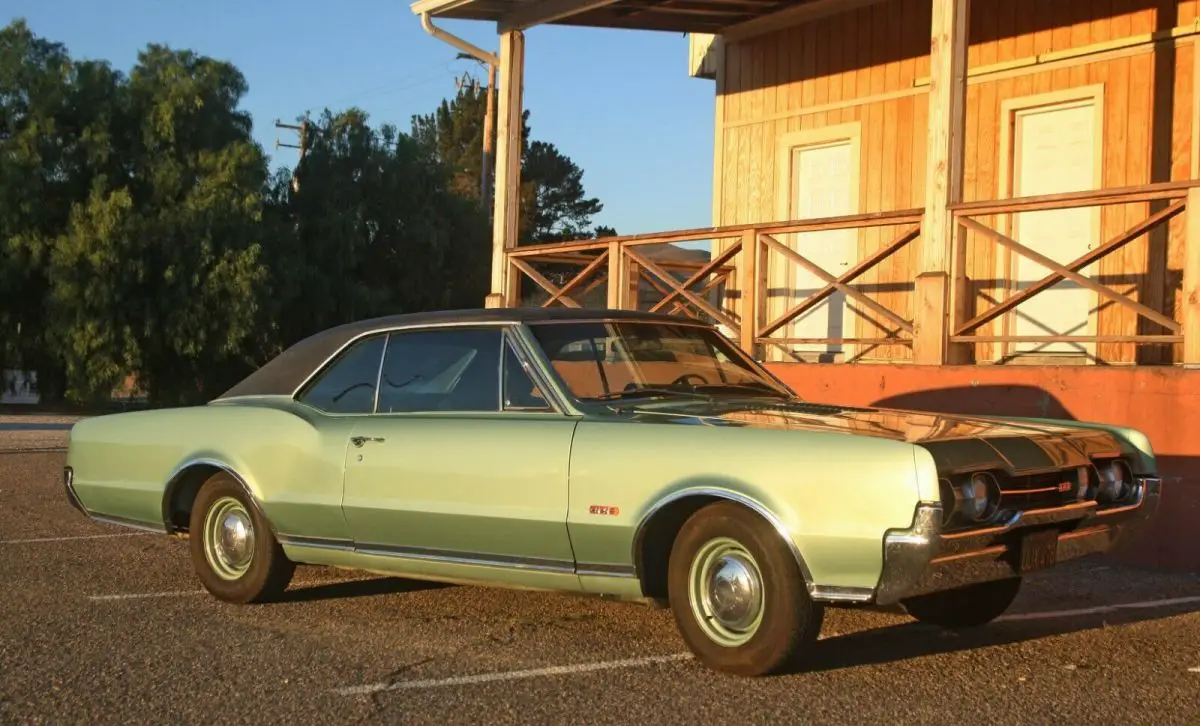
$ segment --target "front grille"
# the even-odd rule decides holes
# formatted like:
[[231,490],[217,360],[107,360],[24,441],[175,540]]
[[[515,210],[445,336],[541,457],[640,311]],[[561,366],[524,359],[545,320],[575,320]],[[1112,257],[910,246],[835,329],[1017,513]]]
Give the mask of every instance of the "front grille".
[[1062,506],[1078,500],[1079,476],[1086,476],[1086,469],[1070,469],[1066,470],[1010,477],[1006,476],[998,476],[1001,492],[1000,509],[1025,511]]

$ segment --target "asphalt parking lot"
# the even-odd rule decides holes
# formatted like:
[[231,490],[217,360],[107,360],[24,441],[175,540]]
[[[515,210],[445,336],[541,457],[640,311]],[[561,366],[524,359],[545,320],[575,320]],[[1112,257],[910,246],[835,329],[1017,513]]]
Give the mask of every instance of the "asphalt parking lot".
[[0,417],[0,723],[264,723],[296,718],[315,723],[681,723],[706,722],[859,724],[932,723],[1198,723],[1200,711],[1200,577],[1154,573],[1088,560],[1031,578],[1009,616],[975,635],[953,635],[916,625],[906,616],[833,610],[807,672],[750,681],[711,673],[687,657],[668,611],[563,595],[426,584],[302,566],[284,603],[245,607],[223,605],[202,592],[188,562],[186,542],[91,523],[68,506],[61,491],[63,421],[19,429]]

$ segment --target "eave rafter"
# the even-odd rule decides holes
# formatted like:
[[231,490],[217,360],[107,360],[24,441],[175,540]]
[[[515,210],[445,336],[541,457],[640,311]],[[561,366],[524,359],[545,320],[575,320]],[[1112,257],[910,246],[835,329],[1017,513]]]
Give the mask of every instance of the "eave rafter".
[[738,40],[868,5],[883,0],[417,0],[410,6],[414,14],[446,19],[464,19],[495,22],[498,33],[524,31],[537,26],[550,24],[604,28],[711,34],[720,35],[727,40]]
[[619,0],[540,0],[517,6],[519,7],[501,17],[497,22],[497,30],[501,33],[517,30],[522,30],[535,26],[554,22],[568,17],[615,4]]

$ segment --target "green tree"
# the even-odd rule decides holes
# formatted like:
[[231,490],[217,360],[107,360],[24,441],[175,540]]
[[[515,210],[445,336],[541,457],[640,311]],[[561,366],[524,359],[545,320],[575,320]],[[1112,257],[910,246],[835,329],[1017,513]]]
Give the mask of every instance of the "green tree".
[[237,107],[248,86],[234,66],[190,52],[151,44],[140,54],[127,82],[118,85],[123,118],[96,115],[97,128],[107,127],[107,151],[127,165],[124,173],[96,175],[87,199],[73,205],[69,224],[49,245],[51,290],[48,335],[65,362],[69,396],[75,400],[102,397],[128,373],[133,373],[154,404],[176,404],[202,402],[244,373],[252,363],[244,344],[254,336],[261,286],[266,274],[261,258],[262,189],[266,179],[265,154],[250,138],[250,117]]
[[[489,288],[490,257],[488,209],[479,198],[483,96],[468,89],[415,123],[410,136],[389,125],[373,127],[358,109],[326,113],[311,126],[306,153],[297,169],[268,173],[265,154],[251,138],[252,120],[240,106],[248,84],[235,66],[189,51],[148,44],[127,75],[102,62],[73,60],[64,46],[38,37],[19,19],[0,31],[0,366],[36,370],[43,400],[102,401],[131,374],[156,405],[202,403],[290,343],[331,325],[382,314],[479,305]],[[595,234],[589,219],[602,208],[597,200],[585,197],[581,170],[549,143],[525,141],[522,234],[536,240]]]
[[66,228],[74,206],[86,200],[97,175],[121,173],[120,162],[110,153],[107,129],[102,117],[121,118],[121,109],[115,93],[120,79],[103,63],[73,63],[64,45],[37,37],[20,18],[0,30],[0,368],[37,370],[42,393],[55,399],[63,390],[63,366],[46,339],[51,240]]
[[[603,204],[596,198],[587,196],[583,183],[583,171],[551,143],[532,139],[529,123],[530,112],[527,108],[522,115],[521,205],[518,237],[523,244],[594,236],[590,219],[603,210]],[[453,99],[443,101],[433,113],[412,117],[412,136],[452,171],[455,189],[477,200],[480,195],[483,129],[486,110],[486,89],[464,84]],[[490,207],[492,200],[484,200],[485,207]]]
[[603,206],[598,199],[586,197],[582,181],[583,171],[552,144],[540,141],[533,141],[527,145],[523,158],[521,174],[522,188],[521,239],[536,242],[545,242],[586,238],[592,236],[591,217],[602,211]]
[[489,282],[489,226],[478,201],[453,190],[452,173],[427,146],[387,125],[372,129],[364,112],[352,109],[335,114],[327,110],[310,128],[307,154],[295,173],[296,187],[283,171],[276,175],[270,194],[273,223],[281,232],[269,254],[274,304],[272,316],[281,322],[280,339],[284,345],[316,330],[353,319],[386,314],[481,305]]

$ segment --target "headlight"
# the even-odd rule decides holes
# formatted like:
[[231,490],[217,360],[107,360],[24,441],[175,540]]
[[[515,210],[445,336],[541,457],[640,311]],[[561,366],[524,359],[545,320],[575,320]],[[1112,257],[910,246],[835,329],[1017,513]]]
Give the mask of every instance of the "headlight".
[[1000,495],[998,484],[992,475],[981,472],[972,475],[960,488],[960,497],[959,507],[963,515],[972,520],[979,521],[990,517],[998,506]]
[[1130,474],[1124,463],[1118,459],[1097,464],[1100,477],[1097,499],[1102,502],[1110,502],[1122,500],[1127,494],[1132,483]]

